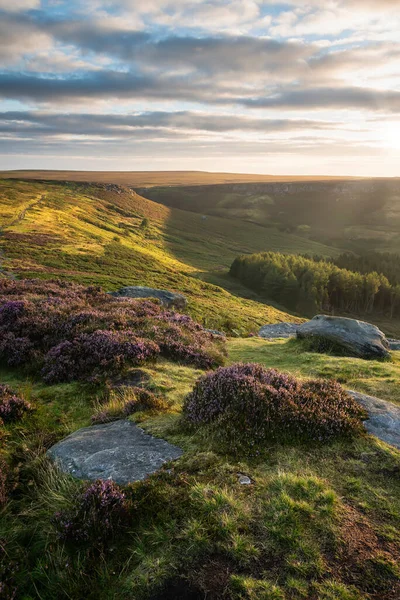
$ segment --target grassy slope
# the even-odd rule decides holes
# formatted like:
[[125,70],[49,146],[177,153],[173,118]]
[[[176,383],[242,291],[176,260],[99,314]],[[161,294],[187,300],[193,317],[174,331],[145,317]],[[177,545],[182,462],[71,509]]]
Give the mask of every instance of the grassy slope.
[[[254,224],[213,217],[203,220],[199,215],[176,209],[170,209],[143,198],[132,192],[111,186],[94,186],[75,184],[50,184],[3,180],[0,184],[0,197],[2,234],[0,241],[4,256],[4,268],[24,277],[64,277],[88,284],[99,284],[110,290],[129,284],[138,284],[169,288],[185,293],[189,297],[191,314],[210,327],[243,331],[254,330],[263,323],[295,319],[285,313],[263,303],[255,303],[256,296],[226,276],[226,272],[234,257],[241,253],[259,251],[266,248],[319,253],[330,253],[329,247],[308,241],[296,236],[265,229]],[[148,219],[149,227],[140,226],[144,217]]]
[[[0,538],[9,540],[8,551],[13,558],[21,546],[28,554],[16,579],[27,599],[80,598],[103,600],[177,600],[179,587],[197,598],[244,600],[395,600],[400,592],[399,557],[400,482],[396,474],[400,468],[400,453],[369,436],[355,441],[322,446],[272,446],[257,460],[249,461],[237,456],[225,456],[219,452],[218,440],[184,432],[177,427],[181,403],[200,372],[187,367],[162,362],[147,369],[153,389],[166,395],[172,404],[171,413],[153,417],[143,414],[135,417],[146,430],[180,445],[186,453],[170,470],[133,486],[130,492],[135,503],[135,519],[130,531],[115,542],[110,553],[95,561],[89,569],[82,556],[57,544],[50,519],[56,511],[66,506],[77,485],[73,479],[59,475],[43,457],[44,449],[71,431],[89,423],[96,401],[90,391],[77,384],[45,386],[7,371],[1,371],[1,381],[17,387],[33,404],[36,411],[20,425],[7,427],[7,445],[18,465],[20,482],[14,494],[18,501],[0,516]],[[279,345],[257,340],[230,341],[230,360],[256,360],[304,375],[323,374],[323,362],[317,355],[295,356],[289,347],[286,361]],[[354,361],[352,378],[362,381],[367,373]],[[254,482],[253,486],[240,486],[237,473],[246,473]],[[338,359],[336,371],[346,373],[352,368]],[[337,359],[330,359],[331,374]],[[320,360],[320,368],[309,367]]]

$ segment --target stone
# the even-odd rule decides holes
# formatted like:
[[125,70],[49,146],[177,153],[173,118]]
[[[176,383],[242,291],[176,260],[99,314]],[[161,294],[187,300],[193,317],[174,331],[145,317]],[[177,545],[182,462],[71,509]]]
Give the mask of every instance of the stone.
[[250,485],[252,484],[252,480],[247,476],[243,474],[239,473],[238,472],[239,483],[242,485]]
[[280,323],[270,324],[262,326],[259,331],[257,335],[266,339],[285,338],[295,337],[297,329],[299,325],[298,323],[282,322]]
[[187,300],[185,296],[181,294],[172,292],[170,291],[141,286],[128,286],[122,288],[117,291],[111,293],[112,296],[117,297],[142,298],[154,298],[159,299],[161,303],[168,308],[184,309],[187,305]]
[[226,338],[226,334],[217,330],[211,329],[205,329],[203,330],[215,336]]
[[400,349],[400,340],[392,339],[388,338],[388,342],[390,350],[399,351]]
[[48,455],[58,464],[62,471],[69,473],[77,478],[87,480],[110,479],[120,484],[127,484],[131,482],[142,480],[148,475],[155,472],[166,462],[179,458],[184,453],[181,449],[170,444],[166,441],[147,434],[134,423],[127,420],[119,420],[114,422],[87,427],[78,430],[56,444],[48,450]]
[[297,327],[297,337],[301,339],[314,338],[320,339],[340,347],[350,356],[354,356],[366,359],[373,359],[386,358],[390,356],[388,341],[383,333],[375,326],[366,322],[348,318],[322,315],[317,315],[311,320]]
[[348,393],[367,410],[369,418],[364,424],[368,432],[374,435],[383,441],[400,449],[400,406],[394,404],[390,402],[352,390],[347,390]]

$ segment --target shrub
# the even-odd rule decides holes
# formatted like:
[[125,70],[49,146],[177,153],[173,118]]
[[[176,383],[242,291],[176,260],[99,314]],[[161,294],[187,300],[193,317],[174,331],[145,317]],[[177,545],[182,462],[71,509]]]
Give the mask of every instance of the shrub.
[[113,538],[126,523],[128,515],[128,509],[125,494],[117,484],[109,480],[104,481],[98,480],[90,485],[87,489],[76,498],[74,509],[67,511],[62,511],[55,514],[53,521],[60,540],[73,544],[86,543],[97,546],[103,546]]
[[0,421],[7,423],[12,423],[20,420],[27,411],[31,410],[31,405],[21,398],[20,399],[12,389],[5,385],[0,385]]
[[17,597],[17,588],[15,584],[15,577],[17,570],[17,565],[9,559],[7,552],[5,540],[0,538],[0,596],[1,600],[15,600]]
[[138,365],[148,360],[153,359],[159,354],[159,347],[154,342],[136,337],[134,332],[128,330],[123,332],[103,331],[99,330],[89,334],[82,334],[71,342],[65,341],[50,350],[46,356],[42,373],[44,380],[49,383],[79,379],[89,376],[108,376],[119,372],[127,365]]
[[183,315],[167,310],[156,301],[114,297],[95,287],[84,287],[70,282],[29,280],[16,281],[0,280],[0,363],[27,368],[35,372],[41,372],[48,382],[97,377],[101,374],[105,376],[120,370],[126,364],[138,364],[152,359],[159,353],[173,360],[185,362],[201,368],[209,368],[222,364],[224,341],[212,338],[202,327],[187,315]]
[[187,422],[192,425],[214,425],[222,442],[224,440],[233,448],[239,445],[255,448],[266,440],[282,441],[292,439],[300,439],[326,441],[340,435],[351,435],[362,431],[362,420],[365,415],[364,411],[346,392],[337,382],[317,381],[301,382],[289,375],[283,374],[273,369],[266,369],[257,364],[236,364],[227,368],[221,368],[200,378],[184,402],[184,415]]

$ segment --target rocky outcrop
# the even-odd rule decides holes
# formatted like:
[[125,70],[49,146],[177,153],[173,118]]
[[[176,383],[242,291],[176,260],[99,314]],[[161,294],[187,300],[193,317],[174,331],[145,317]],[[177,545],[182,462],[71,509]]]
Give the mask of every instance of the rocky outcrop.
[[301,339],[314,338],[318,339],[339,347],[348,355],[367,359],[380,358],[386,358],[390,356],[388,341],[383,333],[374,325],[361,321],[353,319],[341,317],[335,317],[323,315],[317,315],[312,320],[297,327],[297,337]]
[[173,307],[177,309],[184,309],[187,304],[187,300],[184,295],[176,293],[170,291],[141,286],[128,286],[122,288],[119,290],[110,294],[116,297],[145,298],[157,298],[165,306],[169,308]]
[[110,423],[93,426],[80,429],[55,445],[48,451],[48,455],[57,463],[62,470],[80,479],[90,480],[103,479],[111,479],[120,484],[126,484],[143,479],[148,475],[158,470],[165,462],[176,459],[182,455],[182,450],[164,440],[147,435],[144,431],[135,424],[126,420],[121,420]]

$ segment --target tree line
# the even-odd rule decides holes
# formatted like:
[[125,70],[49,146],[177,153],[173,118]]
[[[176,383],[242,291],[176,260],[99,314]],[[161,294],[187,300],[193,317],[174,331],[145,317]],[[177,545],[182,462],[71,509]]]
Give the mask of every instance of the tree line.
[[[312,316],[317,312],[332,314],[338,313],[367,314],[384,314],[392,318],[400,315],[400,284],[390,282],[387,276],[376,271],[364,272],[357,272],[347,268],[342,268],[329,259],[297,255],[291,255],[273,252],[238,256],[231,265],[230,274],[261,295],[296,311]],[[343,264],[354,265],[358,264],[355,256],[353,263],[349,257],[343,260]]]

